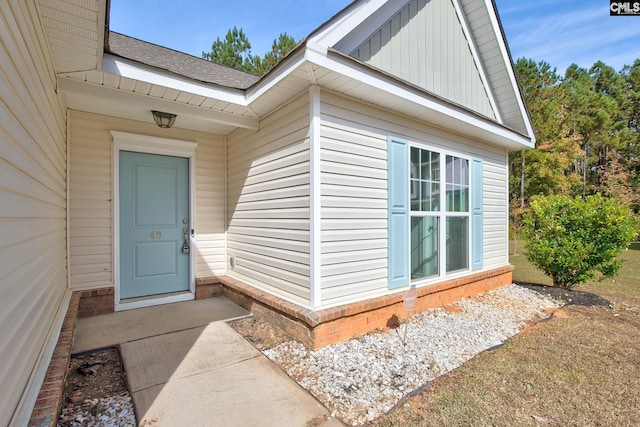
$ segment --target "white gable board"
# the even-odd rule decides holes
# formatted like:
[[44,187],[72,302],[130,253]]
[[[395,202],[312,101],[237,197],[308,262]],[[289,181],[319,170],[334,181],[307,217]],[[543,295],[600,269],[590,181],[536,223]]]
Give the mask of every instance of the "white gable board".
[[463,106],[495,120],[496,115],[489,97],[486,91],[475,59],[473,55],[462,24],[451,0],[411,0],[406,4],[352,52],[345,52],[366,63],[455,103]]
[[528,136],[535,140],[534,133],[521,95],[518,89],[514,70],[511,64],[505,39],[499,34],[501,30],[497,13],[493,4],[492,0],[458,0],[465,17],[470,31],[473,35],[478,56],[483,65],[488,81],[503,123],[511,128]]

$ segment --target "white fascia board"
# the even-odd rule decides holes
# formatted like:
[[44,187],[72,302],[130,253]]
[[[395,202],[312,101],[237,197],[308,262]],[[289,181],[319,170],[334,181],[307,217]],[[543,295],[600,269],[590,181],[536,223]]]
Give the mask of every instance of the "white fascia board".
[[248,104],[244,95],[244,91],[218,87],[209,84],[199,83],[192,79],[186,77],[182,77],[167,71],[144,65],[122,58],[107,54],[105,53],[103,63],[103,71],[115,75],[162,86],[173,89],[223,101],[246,107]]
[[307,46],[302,46],[302,48],[291,54],[264,77],[260,79],[258,83],[247,90],[245,101],[246,105],[249,105],[283,80],[292,72],[305,62],[305,57],[304,53]]
[[383,74],[364,65],[358,64],[348,58],[343,58],[341,53],[337,52],[330,58],[312,50],[307,50],[307,57],[309,61],[327,69],[331,70],[380,90],[384,91],[392,95],[401,97],[410,102],[418,105],[439,114],[443,124],[455,123],[462,127],[473,128],[485,135],[491,135],[490,141],[513,150],[533,148],[533,139],[528,138],[497,123],[483,119],[460,108],[450,105],[443,100],[427,96],[421,91],[402,83],[391,77],[385,78]]
[[485,6],[488,12],[494,34],[500,35],[497,40],[504,63],[518,104],[519,109],[524,120],[528,135],[529,135],[533,144],[535,144],[535,134],[526,108],[524,104],[514,71],[505,41],[493,5],[493,0],[485,0]]
[[345,12],[344,16],[338,18],[332,23],[317,33],[312,35],[309,40],[328,47],[333,47],[381,7],[388,3],[402,4],[402,1],[374,0],[364,1],[360,5],[355,7],[353,10]]

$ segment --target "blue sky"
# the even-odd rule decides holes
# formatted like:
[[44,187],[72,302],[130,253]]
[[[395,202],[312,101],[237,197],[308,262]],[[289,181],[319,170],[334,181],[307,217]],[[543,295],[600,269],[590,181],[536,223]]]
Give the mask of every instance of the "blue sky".
[[[261,55],[270,49],[272,41],[282,32],[286,32],[298,40],[304,37],[351,2],[351,0],[238,0],[234,1],[190,0],[111,0],[110,28],[115,31],[200,57],[203,50],[209,52],[212,42],[218,37],[223,38],[229,28],[236,26],[244,30],[252,45],[252,53]],[[587,69],[599,59],[618,70],[640,57],[640,16],[609,17],[609,2],[605,0],[495,0],[513,58],[525,57],[547,62],[562,74],[572,62]]]
[[609,16],[609,1],[605,0],[496,0],[497,7],[514,61],[521,57],[531,58],[537,61],[544,60],[557,69],[561,75],[571,63],[575,63],[581,67],[588,68],[599,60],[619,71],[624,65],[631,65],[635,59],[640,59],[640,16]]

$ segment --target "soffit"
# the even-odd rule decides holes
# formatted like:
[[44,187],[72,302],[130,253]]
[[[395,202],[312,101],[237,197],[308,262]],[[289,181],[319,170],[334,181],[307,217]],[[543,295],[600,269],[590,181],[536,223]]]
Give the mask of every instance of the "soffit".
[[483,67],[487,76],[488,83],[498,106],[503,123],[511,128],[528,135],[534,137],[527,110],[522,99],[520,91],[515,75],[512,62],[495,7],[492,0],[458,0],[466,20]]
[[38,11],[48,42],[55,70],[58,73],[65,73],[86,70],[98,69],[101,65],[102,53],[104,42],[104,28],[106,8],[106,0],[37,0]]
[[178,114],[174,127],[222,135],[227,135],[239,127],[257,129],[258,123],[255,113],[249,107],[164,86],[113,74],[107,72],[94,70],[94,71],[75,73],[59,77],[59,84],[68,106],[71,109],[144,122],[153,123],[151,110],[158,110]]

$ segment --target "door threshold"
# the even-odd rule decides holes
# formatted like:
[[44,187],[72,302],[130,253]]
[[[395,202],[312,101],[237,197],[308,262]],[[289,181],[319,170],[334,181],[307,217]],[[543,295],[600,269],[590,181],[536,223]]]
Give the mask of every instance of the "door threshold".
[[178,292],[132,298],[122,299],[116,303],[114,309],[116,311],[122,311],[127,310],[147,307],[178,302],[190,301],[195,299],[195,293],[188,291]]

